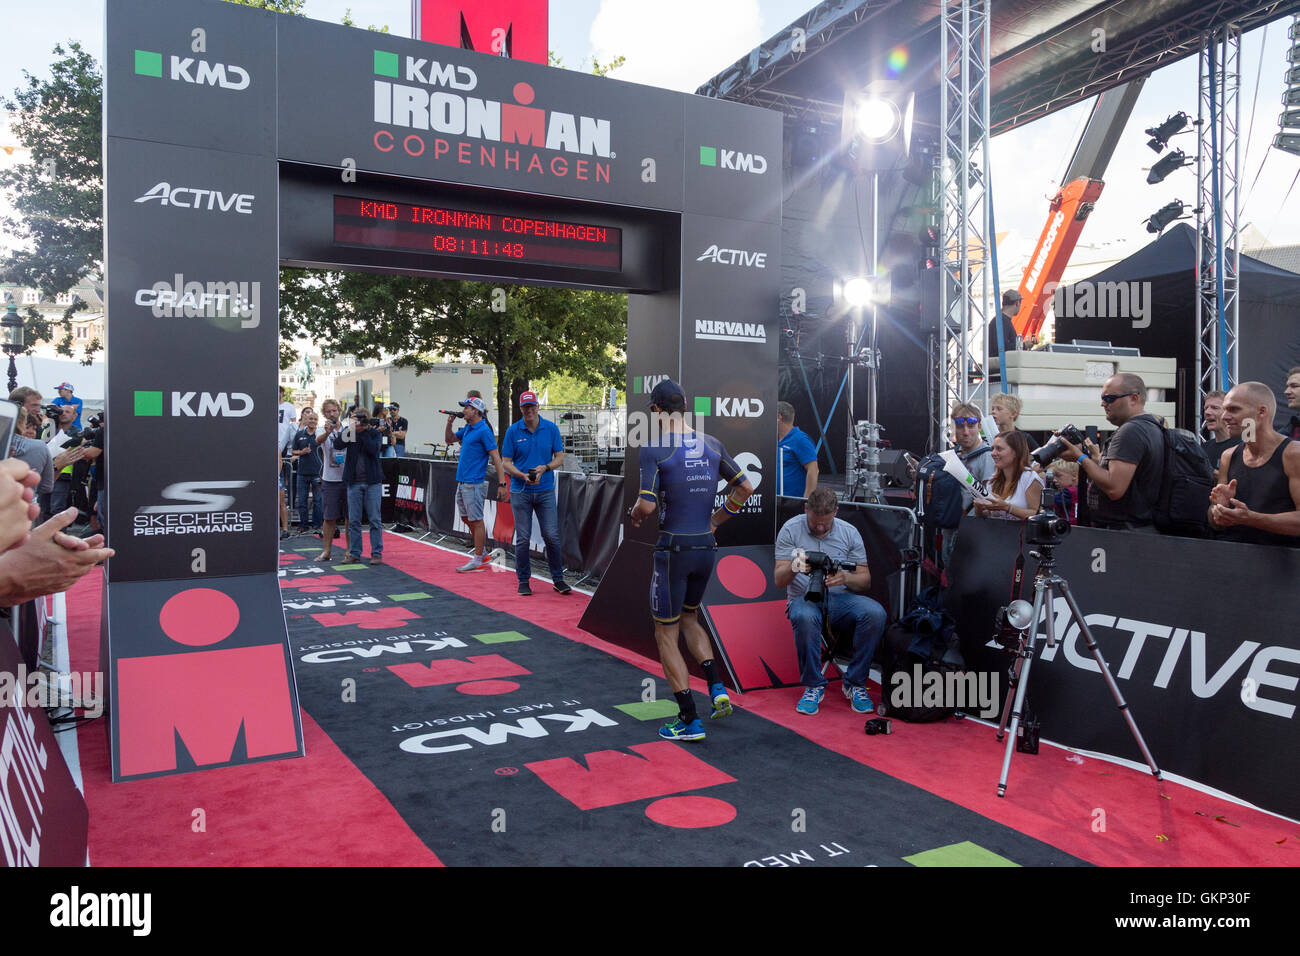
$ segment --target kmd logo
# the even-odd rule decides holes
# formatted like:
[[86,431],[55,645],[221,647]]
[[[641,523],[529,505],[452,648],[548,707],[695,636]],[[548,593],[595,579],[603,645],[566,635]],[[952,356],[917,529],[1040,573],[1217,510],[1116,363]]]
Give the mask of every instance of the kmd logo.
[[225,194],[217,190],[180,186],[172,186],[166,182],[160,182],[136,199],[135,203],[159,202],[161,206],[172,206],[189,209],[228,212],[232,210],[240,214],[251,215],[253,211],[252,206],[255,196],[251,194]]
[[[183,58],[172,54],[169,59],[169,79],[196,85],[219,86],[223,88],[238,91],[248,88],[250,81],[249,73],[237,65],[214,63],[191,57]],[[136,49],[134,53],[134,72],[138,75],[163,78],[163,53]]]
[[718,264],[729,265],[739,265],[753,268],[766,269],[766,252],[752,253],[745,250],[720,248],[715,244],[708,246],[704,253],[697,257],[697,261],[703,261],[708,260]]
[[163,499],[172,503],[141,506],[133,517],[133,536],[252,532],[253,528],[253,513],[249,511],[230,511],[236,500],[233,494],[222,493],[241,490],[251,485],[251,480],[236,481],[203,481],[174,483],[164,488],[160,494]]
[[713,414],[717,417],[744,418],[761,418],[766,407],[760,398],[718,397],[712,400],[706,396],[696,397],[694,411],[697,416],[709,415],[711,405]]
[[164,412],[164,392],[137,390],[134,394],[134,414],[139,417],[226,417],[240,418],[248,416],[254,410],[254,402],[247,393],[171,392],[170,412]]
[[699,149],[699,159],[700,165],[745,172],[761,175],[767,171],[767,161],[762,155],[746,153],[702,145]]

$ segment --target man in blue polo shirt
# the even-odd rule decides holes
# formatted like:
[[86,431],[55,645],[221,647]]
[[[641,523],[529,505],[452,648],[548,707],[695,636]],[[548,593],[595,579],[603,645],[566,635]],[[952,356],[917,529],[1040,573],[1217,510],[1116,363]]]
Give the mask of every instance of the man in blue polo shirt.
[[780,495],[806,498],[817,486],[819,472],[816,448],[807,434],[794,425],[795,411],[789,402],[778,402],[778,450],[781,457],[781,484],[777,490]]
[[520,395],[521,418],[506,430],[501,449],[504,470],[512,476],[510,490],[515,532],[515,552],[519,595],[531,595],[530,537],[535,513],[543,537],[554,589],[562,595],[573,590],[563,579],[563,562],[560,544],[555,479],[553,473],[563,462],[563,444],[559,429],[553,422],[541,419],[536,392],[526,391]]
[[448,415],[445,431],[445,441],[449,445],[460,441],[462,445],[458,463],[456,501],[460,515],[470,529],[475,551],[470,561],[456,570],[463,572],[474,571],[486,566],[486,532],[483,519],[484,503],[490,483],[484,478],[489,460],[497,473],[498,490],[496,497],[499,502],[507,502],[509,486],[493,434],[485,420],[485,407],[481,398],[473,397],[458,403],[464,408],[465,426],[452,433],[452,425],[455,416]]

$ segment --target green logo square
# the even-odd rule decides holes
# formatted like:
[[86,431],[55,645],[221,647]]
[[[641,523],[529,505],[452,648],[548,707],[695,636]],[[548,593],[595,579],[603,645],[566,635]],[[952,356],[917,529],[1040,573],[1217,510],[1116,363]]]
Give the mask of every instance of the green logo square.
[[134,394],[134,414],[138,416],[159,417],[163,416],[163,391],[144,391],[136,390]]
[[696,396],[694,403],[694,414],[697,416],[706,416],[710,414],[711,404],[711,399],[706,396]]
[[147,51],[137,49],[134,53],[134,70],[136,74],[162,78],[162,53]]
[[642,394],[643,390],[642,383],[642,376],[636,376],[633,380],[633,394]]
[[399,58],[397,54],[383,51],[374,50],[374,74],[395,78],[399,77]]
[[716,166],[716,148],[712,147],[701,146],[699,151],[700,155],[699,161],[701,165],[710,166]]

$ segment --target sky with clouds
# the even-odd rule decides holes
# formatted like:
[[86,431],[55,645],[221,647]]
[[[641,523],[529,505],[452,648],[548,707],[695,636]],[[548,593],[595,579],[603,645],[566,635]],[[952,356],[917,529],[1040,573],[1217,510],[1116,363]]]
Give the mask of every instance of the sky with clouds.
[[[617,78],[689,92],[812,7],[810,0],[550,0],[550,47],[571,68],[621,55],[627,59]],[[1274,243],[1300,243],[1300,185],[1290,189],[1300,168],[1300,158],[1270,148],[1281,107],[1289,17],[1246,35],[1242,57],[1242,225],[1252,223]],[[1139,247],[1150,239],[1141,223],[1150,213],[1175,198],[1194,203],[1196,191],[1192,167],[1176,173],[1157,186],[1145,184],[1146,169],[1158,157],[1146,147],[1144,130],[1180,109],[1196,114],[1196,59],[1191,58],[1159,70],[1148,81],[1108,170],[1105,192],[1082,236],[1083,244]],[[1081,103],[993,140],[991,148],[997,232],[1012,231],[1032,245],[1047,217],[1046,195],[1063,173],[1088,111]],[[44,76],[55,43],[75,38],[98,59],[103,55],[103,3],[96,0],[39,0],[5,12],[9,43],[0,63],[0,90],[7,94],[22,83],[22,70]],[[359,26],[387,26],[394,35],[411,35],[411,0],[307,0],[306,13],[312,18],[338,22],[348,9]],[[1187,133],[1175,144],[1194,154],[1195,137]]]

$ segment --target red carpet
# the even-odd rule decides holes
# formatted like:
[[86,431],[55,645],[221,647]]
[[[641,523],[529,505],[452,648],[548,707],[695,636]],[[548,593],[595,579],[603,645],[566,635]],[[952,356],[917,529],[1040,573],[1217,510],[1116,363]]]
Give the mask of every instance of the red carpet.
[[[794,713],[798,688],[735,695],[735,703],[818,744],[1099,865],[1283,865],[1300,863],[1300,826],[1102,761],[1071,762],[1069,753],[1045,746],[1038,756],[1015,754],[1006,799],[994,795],[1003,752],[991,729],[967,721],[913,726],[896,721],[891,737],[867,737],[839,693],[828,694],[822,713],[812,719]],[[103,725],[81,730],[81,760],[90,819],[90,856],[94,865],[438,865],[438,858],[413,834],[388,802],[304,712],[307,757],[112,785]],[[384,556],[398,570],[607,653],[659,675],[659,664],[577,630],[586,596],[559,596],[537,578],[533,597],[516,596],[514,572],[496,571],[466,576],[453,572],[463,557],[388,534]],[[72,667],[92,671],[98,659],[100,584],[98,573],[82,581],[68,596]]]

